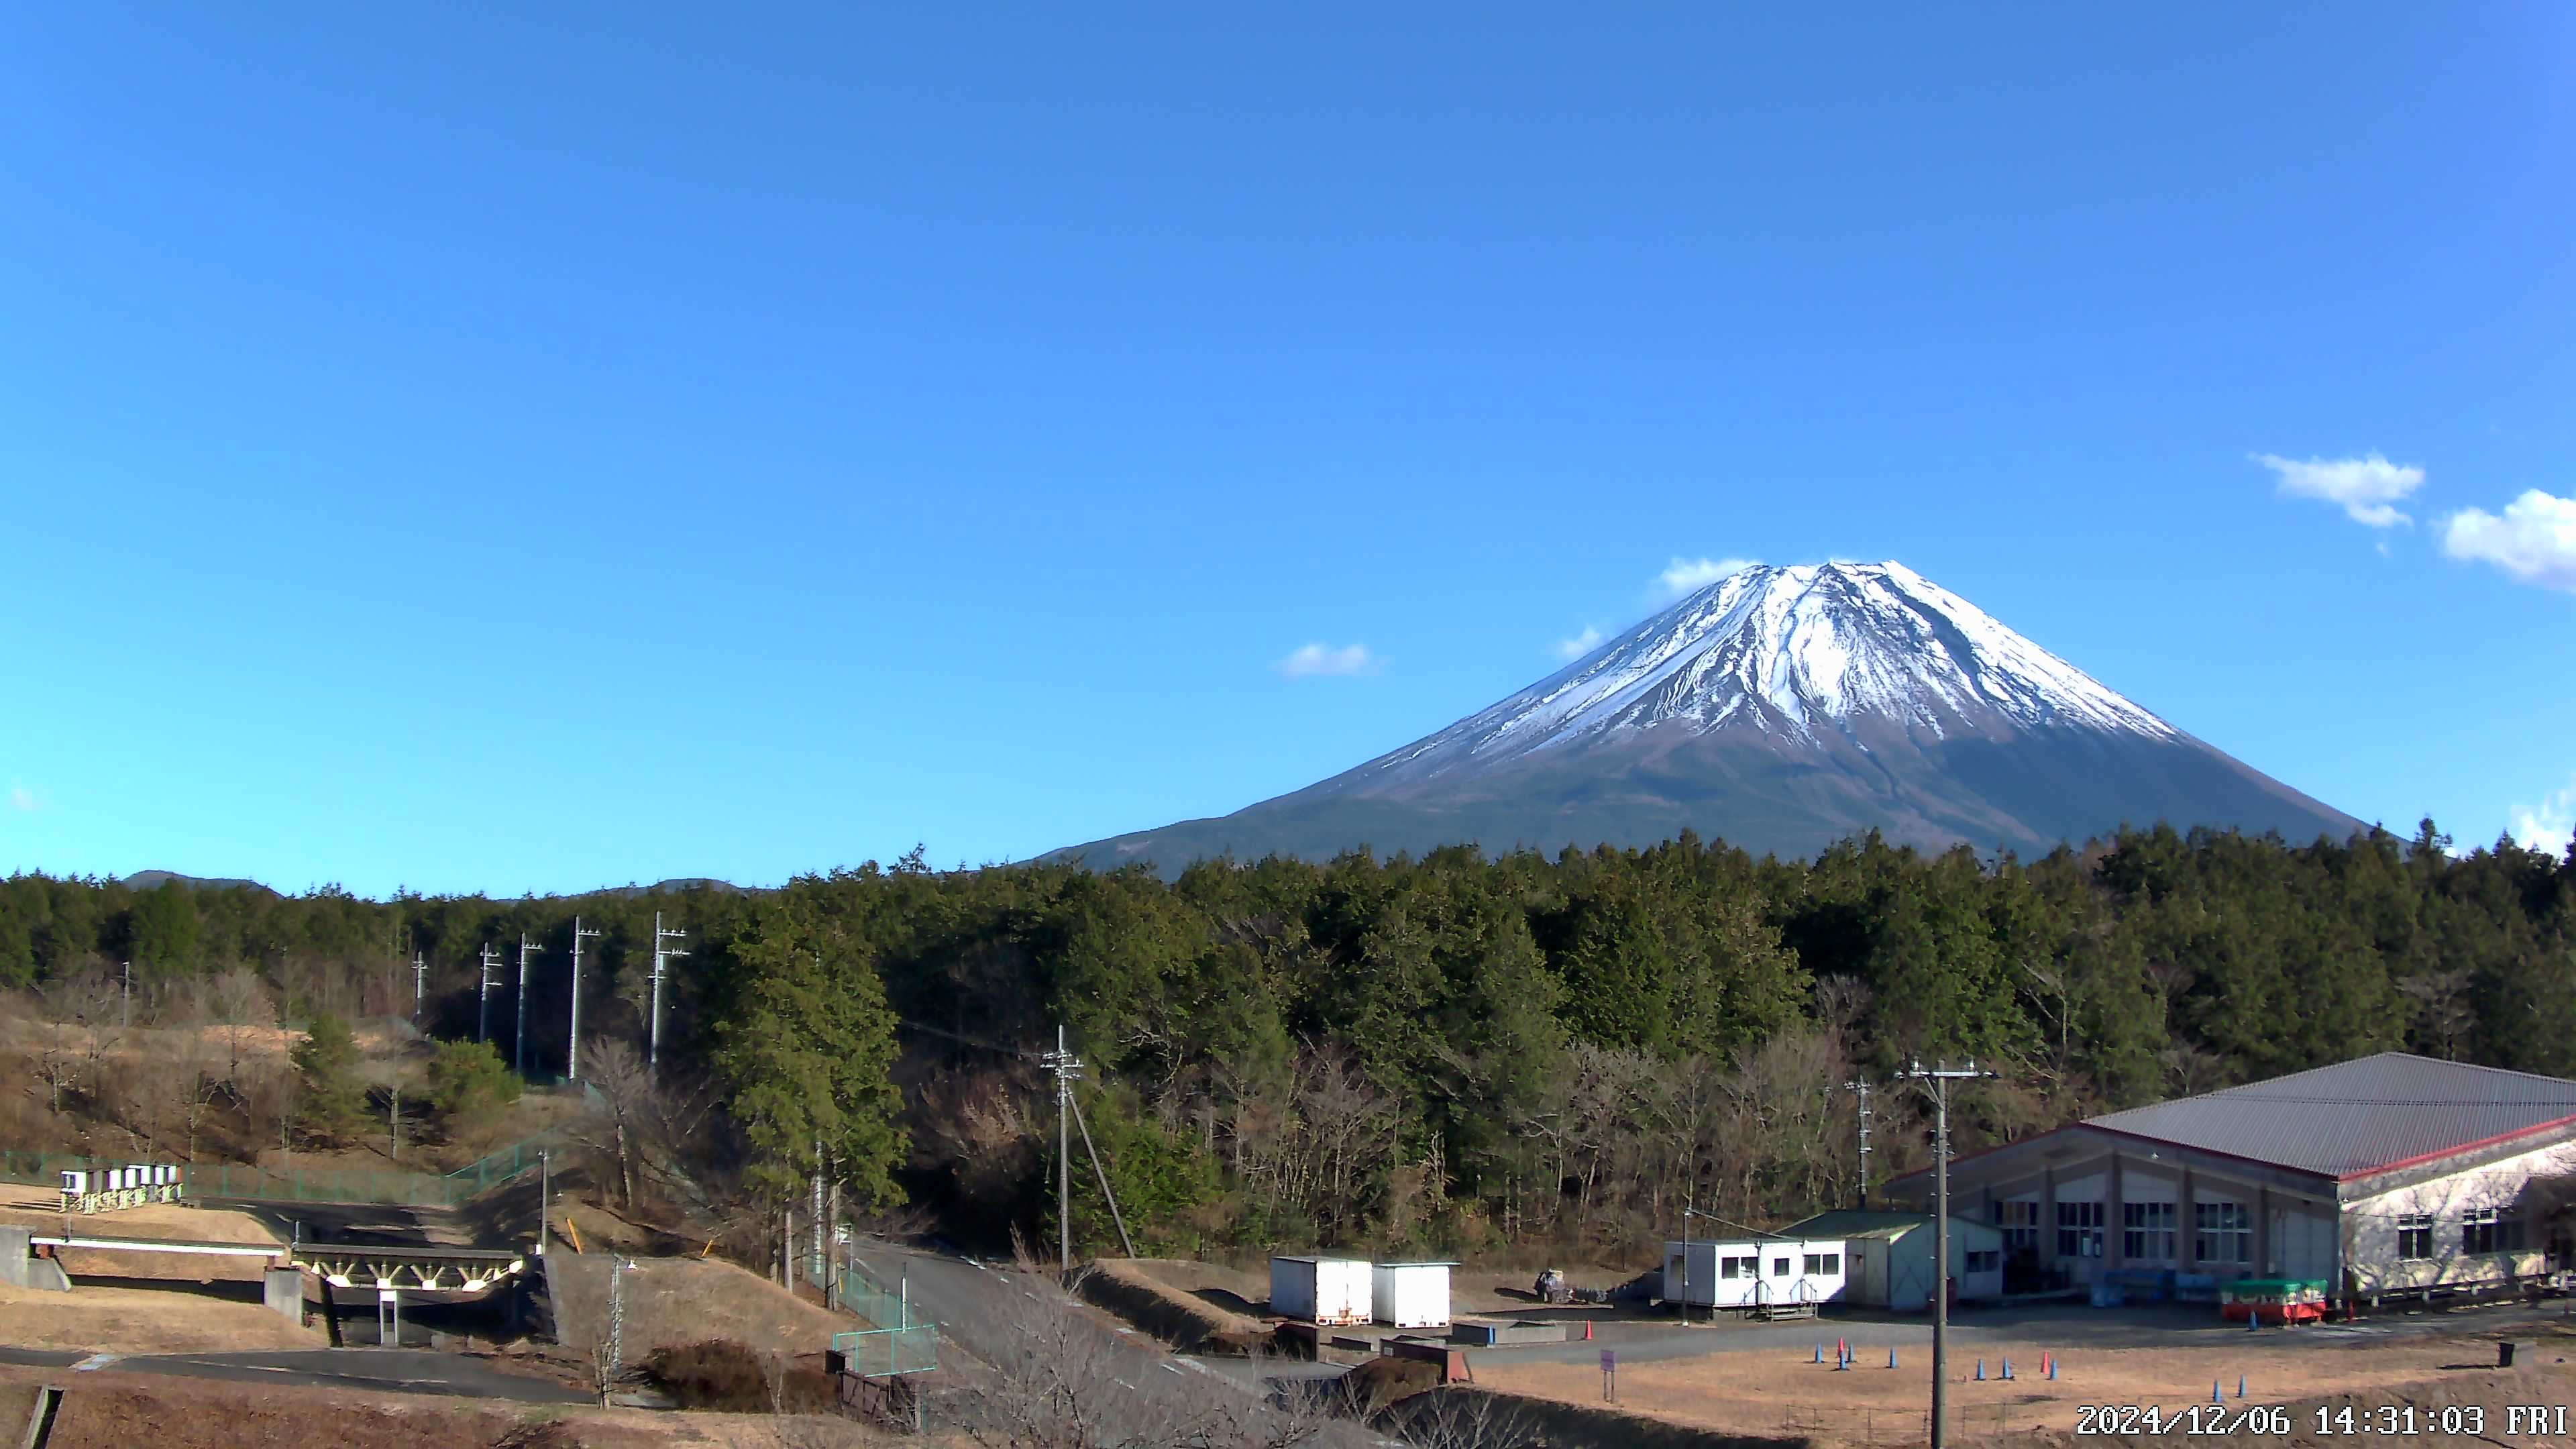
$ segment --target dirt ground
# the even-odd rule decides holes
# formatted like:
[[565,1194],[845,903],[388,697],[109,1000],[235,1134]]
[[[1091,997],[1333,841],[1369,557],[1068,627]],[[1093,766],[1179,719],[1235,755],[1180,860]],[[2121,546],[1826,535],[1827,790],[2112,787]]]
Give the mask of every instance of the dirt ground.
[[[714,1339],[734,1339],[759,1350],[818,1356],[828,1347],[831,1334],[856,1327],[856,1321],[792,1297],[787,1291],[720,1258],[639,1258],[623,1282],[624,1341],[629,1359],[640,1359],[656,1347],[677,1346]],[[613,1256],[603,1252],[574,1254],[559,1246],[550,1251],[547,1269],[560,1341],[582,1347],[604,1334],[608,1305],[607,1276]]]
[[[2043,1343],[1985,1344],[1952,1356],[1948,1400],[1960,1439],[1982,1441],[2040,1431],[2073,1434],[2082,1405],[2159,1405],[2173,1411],[2208,1402],[2214,1383],[2234,1405],[2241,1375],[2248,1404],[2282,1404],[2350,1393],[2378,1403],[2404,1385],[2440,1386],[2444,1380],[2494,1374],[2496,1348],[2493,1336],[2356,1340],[2319,1335],[2305,1339],[2277,1335],[2256,1346],[2079,1349],[2057,1358],[2059,1377],[2051,1382],[2041,1371]],[[1734,1352],[1622,1366],[1617,1371],[1618,1404],[1625,1410],[1721,1433],[1806,1436],[1821,1446],[1920,1443],[1929,1389],[1929,1352],[1915,1345],[1899,1350],[1899,1368],[1889,1370],[1886,1344],[1869,1345],[1865,1331],[1852,1337],[1856,1361],[1849,1371],[1835,1371],[1835,1327],[1820,1327],[1826,1364],[1814,1364],[1812,1341],[1763,1352]],[[1480,1387],[1571,1403],[1598,1404],[1603,1398],[1602,1374],[1596,1363],[1519,1363],[1488,1355],[1474,1365]],[[2540,1397],[2566,1403],[2576,1375],[2562,1360],[2576,1342],[2553,1340],[2523,1346],[2533,1362],[2515,1371]],[[1999,1378],[2008,1357],[2016,1378]],[[1980,1357],[1988,1378],[1974,1380]]]
[[543,1410],[488,1405],[452,1398],[245,1385],[106,1370],[86,1373],[0,1368],[0,1432],[14,1443],[39,1383],[59,1384],[67,1389],[49,1449],[277,1449],[307,1449],[323,1443],[348,1449],[661,1449],[667,1446],[715,1446],[719,1449],[866,1449],[895,1441],[842,1419],[815,1417],[581,1409]]
[[[200,1208],[183,1204],[144,1206],[69,1218],[74,1233],[104,1237],[164,1238],[268,1246],[280,1242],[274,1232],[257,1218],[237,1210]],[[60,1254],[66,1271],[77,1283],[84,1278],[163,1279],[196,1282],[259,1282],[269,1262],[263,1258],[73,1249]],[[41,1233],[57,1233],[65,1226],[59,1194],[12,1184],[0,1184],[0,1224],[29,1227]]]
[[82,1285],[69,1294],[0,1286],[0,1340],[19,1347],[162,1353],[309,1349],[327,1346],[321,1330],[299,1328],[256,1302],[238,1302],[158,1289]]
[[[1150,1277],[1162,1287],[1227,1313],[1254,1318],[1266,1311],[1269,1288],[1266,1263],[1240,1268],[1221,1263],[1184,1260],[1112,1260]],[[1453,1313],[1503,1316],[1537,1306],[1531,1289],[1540,1269],[1505,1266],[1457,1266],[1450,1275]],[[1631,1268],[1559,1264],[1572,1286],[1608,1290],[1633,1279],[1638,1270]]]

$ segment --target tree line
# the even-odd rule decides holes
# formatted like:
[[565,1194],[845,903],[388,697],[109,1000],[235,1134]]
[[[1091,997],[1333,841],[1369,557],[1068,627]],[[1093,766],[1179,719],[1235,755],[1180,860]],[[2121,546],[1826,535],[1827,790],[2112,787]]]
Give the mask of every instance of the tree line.
[[[1885,1081],[1908,1061],[1973,1056],[2001,1075],[1953,1099],[1961,1151],[2099,1112],[2394,1048],[2556,1075],[2576,1074],[2576,867],[2505,841],[2461,854],[2426,821],[2411,841],[2382,832],[2303,845],[2216,831],[2137,830],[2031,861],[1845,841],[1804,862],[1761,858],[1689,835],[1653,848],[1488,857],[1464,847],[1415,858],[1200,862],[1173,879],[1047,863],[937,873],[914,855],[753,892],[707,887],[512,901],[189,888],[22,876],[0,883],[0,981],[33,989],[123,966],[157,983],[252,973],[290,1009],[345,1017],[409,1013],[415,950],[431,963],[428,1024],[448,1039],[474,1032],[479,946],[539,942],[529,1017],[545,1075],[561,1071],[571,917],[603,932],[584,959],[584,1038],[607,1054],[629,1195],[792,1201],[825,1177],[878,1210],[906,1200],[990,1241],[1053,1232],[1051,1091],[1036,1060],[1061,1021],[1091,1065],[1084,1110],[1130,1226],[1152,1252],[1293,1246],[1620,1254],[1672,1231],[1685,1201],[1728,1220],[1765,1225],[1852,1199],[1864,1186],[1848,1082]],[[694,933],[669,982],[662,1074],[636,1074],[654,912]],[[1919,1110],[1893,1089],[1879,1094],[1873,1180],[1924,1160]],[[1095,1248],[1115,1241],[1090,1172],[1075,1173],[1074,1231]]]

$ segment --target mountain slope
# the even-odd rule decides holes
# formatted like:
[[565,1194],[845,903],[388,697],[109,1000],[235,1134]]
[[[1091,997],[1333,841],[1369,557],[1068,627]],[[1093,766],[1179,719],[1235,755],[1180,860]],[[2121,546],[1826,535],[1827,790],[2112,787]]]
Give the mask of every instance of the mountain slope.
[[1651,844],[1688,828],[1758,852],[1806,856],[1837,839],[1875,828],[1893,840],[1937,849],[1960,841],[2033,853],[2133,824],[2215,825],[2302,839],[2355,831],[2361,824],[2195,739],[1900,564],[1752,567],[1705,587],[1557,673],[1445,729],[1315,785],[1232,814],[1094,842],[1065,851],[1101,868],[1148,859],[1167,872],[1213,854],[1327,856],[1364,843],[1383,854],[1471,841],[1491,850]]

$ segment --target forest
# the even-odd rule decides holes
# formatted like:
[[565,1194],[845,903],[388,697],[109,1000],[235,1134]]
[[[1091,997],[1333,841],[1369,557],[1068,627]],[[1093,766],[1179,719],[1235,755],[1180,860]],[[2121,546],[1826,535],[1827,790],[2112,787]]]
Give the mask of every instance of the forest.
[[[519,943],[528,940],[528,1079],[563,1074],[575,917],[582,923],[585,1074],[614,1076],[622,1152],[631,1111],[640,1166],[621,1169],[629,1202],[676,1211],[793,1199],[819,1172],[848,1189],[853,1210],[931,1220],[962,1241],[1053,1234],[1054,1093],[1038,1062],[1061,1022],[1086,1064],[1082,1109],[1140,1251],[1183,1254],[1330,1246],[1383,1252],[1619,1258],[1678,1229],[1684,1207],[1764,1227],[1834,1204],[1929,1159],[1921,1107],[1892,1077],[1909,1062],[1973,1059],[1998,1075],[1953,1096],[1960,1153],[2107,1110],[2395,1048],[2554,1075],[2576,1074],[2576,865],[2508,841],[2460,853],[2426,821],[2411,840],[2378,830],[2343,843],[2140,829],[2031,861],[1846,841],[1805,862],[1756,857],[1693,837],[1622,851],[1205,862],[1175,878],[1044,864],[933,871],[914,854],[752,892],[713,884],[511,900],[119,883],[24,874],[0,883],[0,984],[25,1022],[99,1018],[140,996],[290,1027],[411,1015],[419,953],[424,1031],[454,1044],[493,1020],[496,1058],[514,1059]],[[59,1142],[98,1129],[101,1082],[24,1072],[10,1130]],[[654,917],[690,933],[666,983],[663,1072],[642,1079]],[[1081,1249],[1116,1249],[1089,1171],[1076,1172],[1072,1222]],[[1874,1083],[1875,1151],[1863,1167],[1856,1132],[1856,1082]],[[488,943],[504,964],[487,992],[477,960]]]

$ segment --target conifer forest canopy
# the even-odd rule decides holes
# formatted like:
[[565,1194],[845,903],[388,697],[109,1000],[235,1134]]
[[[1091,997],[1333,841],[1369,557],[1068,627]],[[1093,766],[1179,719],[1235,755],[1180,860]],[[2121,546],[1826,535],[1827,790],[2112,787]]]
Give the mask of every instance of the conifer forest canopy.
[[[1912,1060],[1974,1058],[2000,1075],[1953,1095],[1960,1152],[2112,1109],[2395,1048],[2558,1076],[2576,1074],[2576,865],[2507,842],[2457,855],[2427,821],[2412,842],[2381,832],[2309,844],[2159,826],[2028,861],[1914,853],[1865,836],[1801,862],[1759,858],[1687,835],[1654,848],[1489,858],[1464,847],[1413,858],[1198,863],[1167,884],[1146,866],[1103,875],[1062,863],[932,872],[914,855],[753,892],[711,885],[509,900],[308,892],[19,876],[0,883],[0,987],[26,1012],[69,981],[132,969],[139,987],[250,969],[296,1017],[409,1015],[415,950],[430,964],[423,1024],[441,1038],[475,1034],[479,948],[502,952],[501,991],[514,991],[521,934],[534,941],[528,1010],[532,1077],[562,1071],[572,917],[603,934],[584,945],[584,1039],[641,1042],[654,912],[692,934],[668,984],[665,1072],[724,1085],[719,1121],[741,1192],[792,1195],[807,1141],[827,1132],[861,1199],[933,1214],[964,1241],[1052,1232],[1053,1119],[1036,1060],[1061,1020],[1089,1064],[1084,1108],[1141,1249],[1164,1252],[1328,1246],[1469,1253],[1518,1246],[1618,1256],[1676,1230],[1683,1198],[1732,1220],[1765,1225],[1850,1200],[1858,1184],[1850,1081],[1879,1081]],[[1920,1106],[1891,1084],[1879,1093],[1875,1179],[1926,1161]],[[1107,1252],[1116,1242],[1087,1173],[1074,1177],[1077,1242]]]

